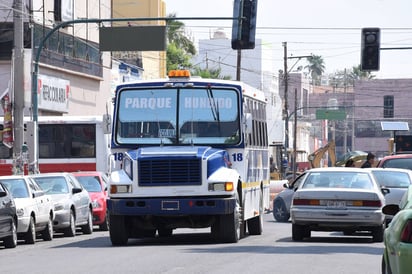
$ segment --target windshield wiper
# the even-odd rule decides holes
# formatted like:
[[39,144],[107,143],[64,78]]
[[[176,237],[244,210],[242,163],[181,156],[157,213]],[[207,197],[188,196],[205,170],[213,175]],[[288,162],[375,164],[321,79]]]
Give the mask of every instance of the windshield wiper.
[[213,95],[212,89],[209,86],[207,89],[207,93],[209,100],[211,108],[212,113],[214,120],[220,122],[219,111],[218,106],[215,101]]

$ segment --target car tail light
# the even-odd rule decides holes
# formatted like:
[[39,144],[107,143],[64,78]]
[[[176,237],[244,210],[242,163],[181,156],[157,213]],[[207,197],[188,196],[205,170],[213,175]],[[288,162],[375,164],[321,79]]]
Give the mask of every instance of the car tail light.
[[362,202],[362,206],[371,207],[381,207],[382,205],[382,204],[380,200],[363,200]]
[[319,200],[307,199],[300,199],[297,198],[293,199],[293,205],[320,205],[320,201]]
[[408,220],[408,221],[405,225],[401,233],[401,241],[403,242],[412,243],[412,220]]

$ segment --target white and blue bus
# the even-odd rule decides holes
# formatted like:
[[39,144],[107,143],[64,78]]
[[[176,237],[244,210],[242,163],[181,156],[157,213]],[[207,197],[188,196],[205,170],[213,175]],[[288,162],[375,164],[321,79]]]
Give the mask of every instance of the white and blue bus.
[[269,187],[270,183],[266,104],[264,93],[241,82],[211,79],[191,78],[188,71],[170,71],[168,79],[142,81],[122,84],[117,86],[115,94],[111,146],[111,171],[108,200],[110,227],[110,237],[113,245],[126,245],[129,238],[135,238],[151,236],[170,236],[175,228],[211,228],[211,234],[220,242],[236,242],[246,234],[261,235],[264,210],[269,209]]

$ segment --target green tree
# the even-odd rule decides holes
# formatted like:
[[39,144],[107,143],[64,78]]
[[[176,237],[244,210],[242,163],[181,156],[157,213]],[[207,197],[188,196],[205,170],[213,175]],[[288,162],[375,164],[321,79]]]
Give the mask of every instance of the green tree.
[[[167,71],[174,69],[189,68],[193,67],[190,61],[192,56],[196,54],[196,49],[194,44],[185,34],[184,30],[185,26],[183,22],[176,20],[169,20],[167,24],[167,39],[168,43],[167,50]],[[176,18],[176,14],[171,14],[167,17],[172,18]]]
[[312,57],[307,58],[308,63],[310,64],[304,67],[308,69],[310,74],[311,74],[312,82],[313,85],[320,85],[321,79],[321,77],[325,70],[324,60],[323,60],[322,56],[316,55],[312,55]]
[[167,46],[167,54],[166,52],[167,58],[166,63],[167,71],[181,69],[187,69],[192,67],[191,58],[192,57],[185,52],[184,52],[182,48],[178,48],[175,43],[172,43]]

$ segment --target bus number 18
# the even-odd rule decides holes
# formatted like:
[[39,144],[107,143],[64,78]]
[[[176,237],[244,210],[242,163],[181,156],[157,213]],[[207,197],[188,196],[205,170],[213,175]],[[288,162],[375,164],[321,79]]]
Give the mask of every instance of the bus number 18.
[[232,158],[233,162],[238,162],[243,161],[243,154],[241,153],[234,153],[233,155],[232,153]]

